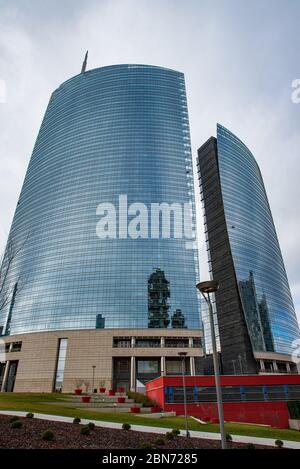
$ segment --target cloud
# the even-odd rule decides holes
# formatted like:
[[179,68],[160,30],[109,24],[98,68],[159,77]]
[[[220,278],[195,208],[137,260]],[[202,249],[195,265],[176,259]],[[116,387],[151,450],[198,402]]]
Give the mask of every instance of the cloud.
[[[0,62],[0,80],[6,80],[7,102],[0,105],[0,146],[1,150],[0,173],[0,197],[1,203],[0,246],[4,245],[29,159],[50,94],[60,83],[79,72],[86,48],[90,50],[88,68],[117,63],[148,63],[178,69],[185,73],[186,77],[194,157],[197,149],[215,130],[216,121],[222,123],[239,136],[253,152],[261,168],[296,305],[300,315],[299,259],[300,255],[300,216],[298,207],[300,188],[298,181],[300,137],[299,130],[300,105],[292,104],[290,97],[292,80],[300,77],[298,56],[300,5],[296,0],[284,1],[271,0],[246,2],[234,0],[187,0],[183,2],[178,0],[66,0],[62,1],[12,0],[8,2],[0,1],[0,44],[2,55]],[[203,236],[201,235],[201,254],[203,258]]]

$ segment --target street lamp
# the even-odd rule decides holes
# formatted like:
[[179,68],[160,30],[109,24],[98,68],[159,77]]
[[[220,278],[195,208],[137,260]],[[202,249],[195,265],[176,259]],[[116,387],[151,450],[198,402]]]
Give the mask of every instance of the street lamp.
[[94,394],[95,390],[94,386],[95,376],[95,370],[96,366],[94,364],[92,367],[93,371],[92,380],[92,390],[94,391],[92,391]]
[[215,333],[215,328],[214,324],[212,302],[211,304],[210,294],[216,292],[219,287],[219,282],[212,280],[211,281],[199,282],[196,286],[201,293],[205,300],[208,306],[209,310],[210,327],[211,331],[211,337],[213,352],[213,359],[215,380],[217,399],[218,411],[220,426],[221,439],[222,449],[226,449],[226,438],[224,424],[224,419],[222,397],[222,393],[221,389],[219,367]]
[[188,428],[188,424],[187,405],[186,393],[185,380],[185,360],[187,353],[188,352],[178,352],[178,354],[182,359],[182,379],[183,385],[184,403],[184,407],[185,421],[186,437],[189,438],[190,436],[190,434]]

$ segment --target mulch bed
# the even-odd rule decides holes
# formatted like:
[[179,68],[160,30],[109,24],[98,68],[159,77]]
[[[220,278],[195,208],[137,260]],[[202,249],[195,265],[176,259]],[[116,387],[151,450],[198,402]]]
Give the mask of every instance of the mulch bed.
[[[203,440],[196,438],[175,437],[173,440],[167,440],[163,435],[151,433],[147,433],[97,427],[91,431],[89,435],[81,435],[80,431],[83,425],[79,424],[56,422],[38,419],[20,418],[23,424],[22,428],[13,429],[9,420],[11,416],[6,416],[0,415],[0,448],[8,448],[13,449],[17,448],[30,449],[105,449],[135,449],[140,448],[145,443],[150,443],[153,449],[215,449],[220,448],[220,442],[212,440]],[[55,433],[55,439],[52,441],[44,441],[41,436],[44,431],[50,429]],[[165,445],[158,445],[154,443],[157,438],[164,438]],[[245,448],[245,444],[232,443],[231,448]],[[263,446],[256,446],[257,448],[262,449],[268,448]]]

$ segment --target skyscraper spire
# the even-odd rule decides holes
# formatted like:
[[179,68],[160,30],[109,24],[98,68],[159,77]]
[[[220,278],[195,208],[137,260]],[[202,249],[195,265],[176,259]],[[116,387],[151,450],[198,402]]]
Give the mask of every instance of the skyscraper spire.
[[85,56],[82,66],[81,73],[85,73],[87,64],[88,52],[87,50]]

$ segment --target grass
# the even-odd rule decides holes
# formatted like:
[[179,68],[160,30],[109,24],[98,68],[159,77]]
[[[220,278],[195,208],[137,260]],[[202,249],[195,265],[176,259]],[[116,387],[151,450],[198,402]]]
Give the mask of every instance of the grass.
[[[89,411],[68,406],[68,401],[63,407],[61,404],[65,396],[59,394],[41,393],[0,393],[0,410],[5,410],[16,411],[20,411],[72,417],[78,417],[93,420],[100,420],[110,422],[127,423],[135,425],[143,425],[157,427],[185,429],[184,417],[173,417],[153,418],[138,416],[128,413],[118,414]],[[232,423],[225,423],[226,433],[233,435],[239,435],[260,437],[265,438],[287,440],[300,442],[300,432],[296,430],[286,429],[280,429],[251,425],[244,425]],[[217,433],[219,430],[219,425],[213,424],[202,425],[189,417],[189,429],[192,430]],[[55,402],[61,403],[55,407]]]

